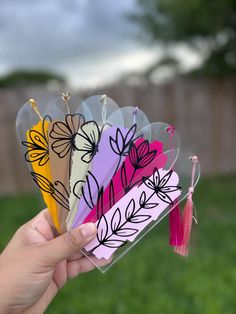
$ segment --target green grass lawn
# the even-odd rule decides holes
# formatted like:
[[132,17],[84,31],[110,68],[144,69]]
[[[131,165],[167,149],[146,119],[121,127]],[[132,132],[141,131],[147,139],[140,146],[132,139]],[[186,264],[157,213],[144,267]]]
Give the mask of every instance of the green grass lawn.
[[[194,197],[198,213],[199,225],[194,227],[192,238],[191,256],[186,259],[174,254],[168,244],[168,228],[167,219],[163,221],[138,244],[120,261],[105,274],[103,274],[96,270],[88,274],[82,275],[67,284],[48,309],[47,313],[63,313],[68,314],[72,313],[91,314],[143,314],[227,314],[236,313],[236,204],[236,176],[232,177],[220,177],[201,180]],[[36,214],[43,205],[40,196],[31,195],[18,197],[4,198],[0,199],[1,216],[0,225],[0,249],[4,246],[18,227],[23,223]]]

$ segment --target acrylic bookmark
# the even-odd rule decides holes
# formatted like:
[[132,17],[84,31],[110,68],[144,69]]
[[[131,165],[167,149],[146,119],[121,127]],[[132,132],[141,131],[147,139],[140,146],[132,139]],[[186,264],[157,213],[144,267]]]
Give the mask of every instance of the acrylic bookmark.
[[60,197],[60,193],[57,188],[53,185],[49,161],[48,134],[48,130],[51,123],[51,118],[47,116],[43,118],[39,111],[37,106],[33,98],[30,102],[31,106],[38,115],[40,119],[31,129],[27,130],[26,135],[26,141],[22,141],[22,144],[27,147],[27,152],[25,153],[25,157],[26,161],[31,163],[32,170],[31,173],[33,179],[40,189],[45,202],[48,208],[56,228],[61,233],[61,228],[58,215],[56,201]]
[[135,187],[122,198],[104,215],[102,215],[97,223],[98,232],[97,237],[88,244],[85,248],[86,252],[94,254],[97,258],[102,258],[109,259],[118,248],[127,244],[127,242],[133,242],[139,234],[151,221],[156,220],[159,216],[181,193],[181,187],[178,186],[179,180],[178,174],[172,170],[154,169],[153,173],[150,177],[146,178],[140,186]]
[[[139,184],[142,179],[142,176],[149,176],[152,172],[153,169],[150,169],[150,164],[152,163],[154,168],[163,168],[167,160],[167,156],[163,154],[163,146],[161,142],[155,141],[149,145],[148,141],[141,138],[132,143],[128,155],[125,159],[121,167],[112,179],[108,186],[104,189],[104,194],[102,190],[99,195],[99,198],[101,198],[90,213],[83,222],[85,223],[91,221],[97,221],[103,212],[104,214],[118,201],[136,185]],[[100,206],[101,202],[107,205]],[[153,160],[156,160],[155,165]]]
[[99,144],[91,166],[91,169],[86,177],[86,182],[82,190],[82,196],[78,194],[78,198],[81,197],[78,203],[76,215],[72,226],[75,227],[83,223],[84,220],[90,212],[94,207],[97,201],[100,188],[104,185],[105,187],[109,183],[113,176],[119,169],[125,157],[128,153],[131,141],[133,140],[136,128],[136,125],[133,125],[130,129],[126,129],[121,127],[111,127],[106,129],[102,132],[101,139]]
[[98,125],[95,121],[87,121],[80,127],[75,137],[74,141],[75,149],[72,156],[71,165],[70,188],[71,193],[69,199],[70,212],[67,218],[67,229],[70,229],[73,222],[75,218],[77,211],[77,204],[81,197],[81,191],[86,179],[86,176],[91,166],[91,163],[94,157],[97,152],[98,147],[101,137],[101,131]]
[[70,209],[69,204],[69,198],[70,192],[69,179],[71,171],[71,157],[76,148],[75,145],[74,140],[80,126],[84,124],[84,117],[79,114],[70,115],[72,114],[67,114],[64,121],[53,121],[50,126],[48,131],[49,137],[48,139],[49,143],[49,160],[52,178],[54,184],[61,193],[61,197],[57,203],[57,207],[58,215],[62,232],[66,232],[66,219]]

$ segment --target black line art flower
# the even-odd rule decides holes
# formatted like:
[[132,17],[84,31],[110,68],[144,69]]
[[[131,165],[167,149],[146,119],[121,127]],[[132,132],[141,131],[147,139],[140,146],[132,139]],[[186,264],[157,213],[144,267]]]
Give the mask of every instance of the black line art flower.
[[133,180],[137,171],[138,170],[147,167],[154,159],[157,153],[157,150],[154,150],[150,151],[150,145],[148,141],[149,140],[146,140],[142,142],[137,146],[136,146],[133,141],[130,146],[129,155],[129,160],[133,167],[133,172],[129,180],[128,179],[126,173],[125,164],[123,163],[121,170],[121,180],[123,188],[126,194],[133,186],[137,185],[138,181],[133,183]]
[[27,152],[25,154],[25,158],[27,162],[37,162],[38,160],[38,166],[43,166],[48,162],[49,158],[48,139],[48,135],[46,129],[46,122],[51,122],[51,118],[49,116],[45,116],[42,123],[42,133],[36,130],[30,130],[29,132],[29,136],[30,140],[28,141],[22,141],[22,144],[28,148]]
[[77,133],[80,126],[84,124],[85,121],[83,115],[79,114],[73,114],[75,115],[67,114],[65,118],[65,122],[59,121],[55,122],[50,133],[50,137],[55,140],[52,144],[52,148],[55,153],[61,158],[64,158],[68,153],[72,153],[72,151],[76,149],[74,141]]
[[155,150],[150,151],[149,143],[148,140],[144,140],[137,148],[136,145],[133,143],[131,143],[131,145],[129,153],[129,158],[131,163],[135,169],[140,169],[145,167],[151,163],[154,159],[156,155],[157,151]]
[[69,203],[68,198],[69,200],[69,194],[66,188],[61,181],[56,181],[54,184],[47,179],[47,178],[40,174],[35,172],[31,172],[34,181],[42,191],[51,195],[51,196],[56,202],[69,211]]
[[130,146],[132,142],[133,139],[134,141],[134,137],[137,127],[135,123],[128,131],[124,136],[119,128],[117,128],[115,140],[112,136],[110,136],[109,141],[110,141],[110,145],[112,149],[115,154],[119,155],[119,160],[116,168],[114,174],[118,171],[119,167],[121,162],[122,156],[126,156],[129,154]]
[[182,189],[178,186],[169,186],[167,185],[172,175],[173,171],[174,170],[171,170],[165,174],[161,179],[160,174],[157,168],[155,168],[154,171],[153,175],[152,180],[148,178],[144,178],[144,184],[149,188],[154,191],[154,193],[164,202],[173,205],[173,201],[168,194],[169,193]]
[[100,141],[101,135],[102,132],[100,131],[98,126],[96,122],[94,121],[89,121],[85,123],[84,123],[79,130],[76,136],[78,136],[78,142],[76,139],[76,149],[79,151],[84,152],[84,154],[81,159],[85,162],[88,163],[91,161],[98,150],[98,145]]
[[118,127],[116,132],[116,136],[115,140],[114,138],[110,136],[110,144],[113,151],[117,154],[121,156],[127,156],[129,152],[129,147],[136,131],[136,124],[134,124],[128,131],[124,136],[119,128]]

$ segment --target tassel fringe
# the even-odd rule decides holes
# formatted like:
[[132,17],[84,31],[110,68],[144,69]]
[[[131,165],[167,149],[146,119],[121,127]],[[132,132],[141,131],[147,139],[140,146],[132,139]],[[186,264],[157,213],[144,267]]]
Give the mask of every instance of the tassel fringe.
[[169,230],[170,235],[169,244],[174,247],[178,247],[182,245],[183,245],[183,229],[182,222],[180,204],[179,206],[178,200],[175,200],[173,205],[174,207],[171,211],[169,215],[169,226],[170,232]]
[[189,195],[183,211],[183,244],[180,246],[175,247],[174,251],[178,254],[179,254],[186,257],[188,256],[189,249],[189,245],[191,232],[193,216],[193,208],[192,193],[189,194]]

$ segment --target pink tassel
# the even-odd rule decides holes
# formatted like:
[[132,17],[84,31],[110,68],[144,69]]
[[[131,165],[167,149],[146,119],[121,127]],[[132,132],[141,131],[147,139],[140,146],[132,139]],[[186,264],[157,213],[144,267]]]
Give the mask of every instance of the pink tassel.
[[183,229],[181,215],[181,210],[177,199],[174,202],[173,208],[174,207],[171,211],[169,215],[169,230],[170,236],[169,243],[171,246],[178,247],[182,245],[183,245]]
[[[181,214],[181,210],[177,200],[175,200],[173,205],[173,209],[170,211],[169,216],[169,244],[174,247],[179,246],[183,244],[183,232]],[[173,142],[173,138],[175,135],[175,127],[170,125],[166,130],[169,135],[170,148],[172,153],[173,154],[174,150]],[[173,155],[171,157],[172,164],[174,161],[174,155]]]
[[193,202],[192,197],[194,190],[194,180],[196,168],[196,164],[198,161],[197,155],[189,158],[193,161],[191,184],[191,185],[189,189],[189,194],[187,198],[187,201],[184,208],[183,213],[183,220],[182,218],[183,224],[183,244],[180,246],[176,247],[174,251],[179,254],[186,257],[188,256],[189,247],[191,232],[193,217]]
[[193,208],[192,193],[191,191],[188,197],[183,212],[183,244],[180,246],[176,247],[174,251],[179,254],[186,257],[188,256],[188,251],[190,239],[192,225],[193,215]]

